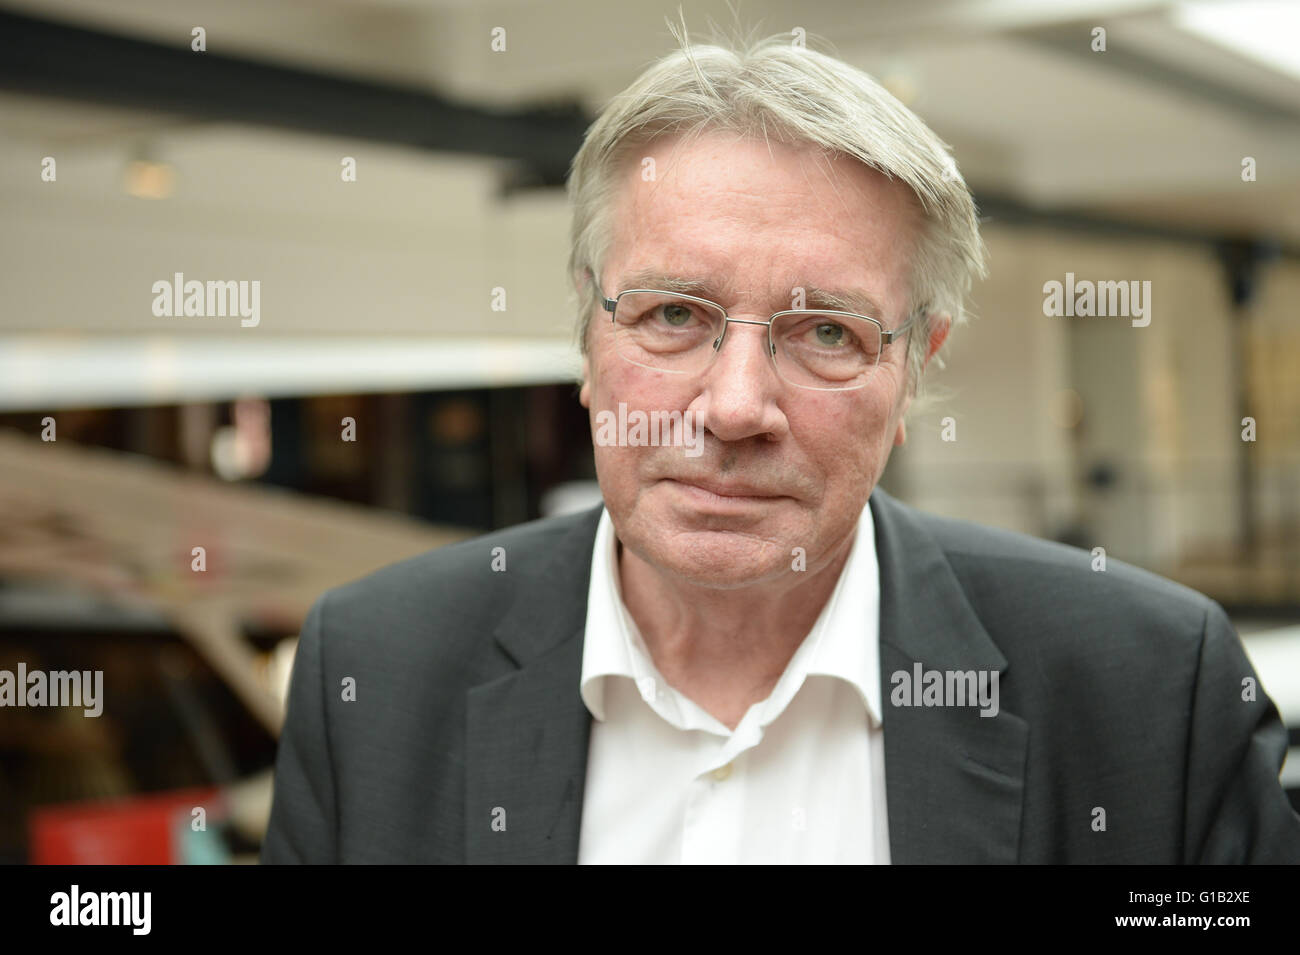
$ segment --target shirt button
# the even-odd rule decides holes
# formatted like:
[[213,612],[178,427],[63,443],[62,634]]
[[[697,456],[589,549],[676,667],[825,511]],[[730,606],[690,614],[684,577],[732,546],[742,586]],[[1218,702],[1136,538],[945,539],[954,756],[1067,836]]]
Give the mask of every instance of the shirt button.
[[711,774],[713,779],[718,782],[725,781],[732,774],[732,764],[729,763],[714,770]]

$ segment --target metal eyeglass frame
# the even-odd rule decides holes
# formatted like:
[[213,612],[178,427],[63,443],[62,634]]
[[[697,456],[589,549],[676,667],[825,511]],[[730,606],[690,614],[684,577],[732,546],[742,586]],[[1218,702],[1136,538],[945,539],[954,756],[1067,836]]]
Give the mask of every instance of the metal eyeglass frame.
[[[866,386],[867,382],[844,388],[819,388],[815,386],[798,384],[788,380],[776,363],[776,349],[772,334],[772,326],[777,318],[788,315],[818,315],[843,316],[861,319],[876,325],[880,332],[882,346],[894,343],[897,338],[910,330],[921,310],[914,312],[908,319],[895,329],[885,329],[879,319],[856,313],[830,309],[793,309],[775,312],[767,321],[748,320],[730,317],[724,307],[713,301],[696,296],[659,289],[627,289],[620,292],[612,299],[605,296],[593,271],[588,267],[588,272],[599,295],[602,307],[611,314],[611,323],[614,322],[618,301],[623,295],[636,292],[646,292],[694,302],[712,307],[722,313],[723,329],[713,344],[713,357],[719,352],[730,323],[767,326],[768,353],[779,376],[793,386],[810,390],[829,391],[857,390]],[[674,374],[672,369],[656,369],[651,369]],[[630,363],[639,364],[625,357],[619,354]],[[879,365],[879,356],[872,372]],[[707,363],[700,371],[708,367]]]

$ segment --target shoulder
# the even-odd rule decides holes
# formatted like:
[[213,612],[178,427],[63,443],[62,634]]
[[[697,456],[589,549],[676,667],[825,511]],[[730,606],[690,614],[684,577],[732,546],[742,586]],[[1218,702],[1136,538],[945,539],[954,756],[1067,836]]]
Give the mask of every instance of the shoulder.
[[1000,646],[1014,648],[1017,643],[1032,643],[1036,655],[1051,655],[1054,648],[1091,653],[1108,649],[1127,656],[1170,653],[1195,660],[1209,615],[1222,615],[1222,610],[1211,598],[1179,583],[1129,563],[1103,549],[1091,551],[1002,529],[927,513],[901,504],[899,526],[911,525],[913,533],[923,533],[938,547],[970,602]]
[[372,604],[381,598],[401,602],[430,593],[450,595],[464,594],[470,584],[478,594],[494,579],[506,583],[516,570],[525,571],[540,558],[554,552],[561,542],[590,525],[592,544],[599,510],[532,521],[451,544],[381,568],[366,576],[330,591],[332,610],[355,604]]
[[320,636],[337,652],[350,649],[373,651],[383,647],[435,646],[446,652],[460,644],[477,642],[494,627],[497,619],[511,606],[522,585],[559,554],[584,551],[589,555],[601,509],[597,509],[530,522],[438,548],[384,567],[354,581],[332,588],[318,599],[312,613],[319,617]]
[[923,520],[953,566],[965,580],[984,589],[995,586],[1027,597],[1033,593],[1085,601],[1102,598],[1159,608],[1163,612],[1188,612],[1199,619],[1205,612],[1210,599],[1191,588],[1123,560],[1122,556],[1107,552],[1101,542],[1092,551],[1007,530],[939,516],[925,515]]

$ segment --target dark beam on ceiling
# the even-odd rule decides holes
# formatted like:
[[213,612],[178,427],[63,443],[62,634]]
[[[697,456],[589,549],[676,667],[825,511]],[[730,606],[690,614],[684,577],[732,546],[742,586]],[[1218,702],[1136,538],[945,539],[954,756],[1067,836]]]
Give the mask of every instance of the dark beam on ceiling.
[[590,120],[575,103],[501,110],[455,102],[426,90],[284,67],[219,53],[190,51],[187,38],[171,46],[0,11],[0,88],[79,101],[158,111],[210,121],[226,121],[397,144],[428,150],[517,160],[524,167],[517,179],[536,185],[562,185]]

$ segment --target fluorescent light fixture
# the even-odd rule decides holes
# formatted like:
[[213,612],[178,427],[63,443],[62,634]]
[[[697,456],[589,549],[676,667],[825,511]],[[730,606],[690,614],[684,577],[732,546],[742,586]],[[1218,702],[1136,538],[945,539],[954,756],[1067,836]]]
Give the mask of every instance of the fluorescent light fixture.
[[575,382],[579,378],[580,360],[575,346],[567,340],[506,338],[485,340],[424,337],[278,338],[242,335],[215,337],[195,334],[171,336],[64,337],[43,335],[0,336],[0,411],[127,406],[233,400],[249,394],[268,397],[442,390]]
[[1300,4],[1292,0],[1236,0],[1236,2],[1189,2],[1174,8],[1173,15],[1178,28],[1300,80]]

